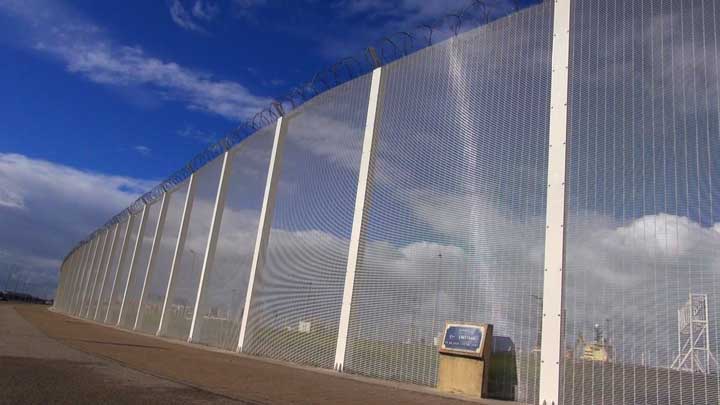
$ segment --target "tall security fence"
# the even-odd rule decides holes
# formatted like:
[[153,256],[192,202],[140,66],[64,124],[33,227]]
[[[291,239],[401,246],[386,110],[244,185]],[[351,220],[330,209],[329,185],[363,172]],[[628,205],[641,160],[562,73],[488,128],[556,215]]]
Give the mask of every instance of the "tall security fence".
[[544,2],[420,50],[324,91],[288,112],[279,107],[276,118],[237,145],[223,144],[114,219],[66,256],[54,308],[65,313],[129,329],[258,356],[400,382],[436,386],[438,345],[446,321],[491,323],[495,327],[489,375],[490,397],[542,404],[718,404],[720,389],[717,356],[720,346],[720,178],[720,118],[720,5],[711,0],[559,0]]

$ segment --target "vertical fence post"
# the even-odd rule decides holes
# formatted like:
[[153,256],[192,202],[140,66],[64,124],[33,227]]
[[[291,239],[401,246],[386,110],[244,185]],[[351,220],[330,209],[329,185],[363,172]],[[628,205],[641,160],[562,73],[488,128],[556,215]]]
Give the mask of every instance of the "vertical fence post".
[[112,256],[118,237],[119,223],[116,223],[113,229],[111,243],[109,247],[108,255],[103,274],[100,291],[99,291],[97,303],[93,317],[93,320],[96,320],[98,313],[103,294],[105,290],[105,286],[108,269],[109,269]]
[[362,150],[356,195],[354,214],[347,263],[336,350],[334,366],[335,370],[343,371],[347,340],[356,268],[359,252],[360,240],[366,212],[366,202],[369,184],[369,178],[377,117],[378,103],[381,97],[381,81],[382,67],[373,69],[368,105]]
[[81,313],[83,305],[87,292],[87,290],[95,258],[98,245],[98,241],[99,235],[95,235],[95,236],[90,243],[90,248],[88,252],[88,256],[83,273],[84,273],[83,279],[81,283],[80,290],[81,290],[80,295],[75,307],[74,314],[79,316]]
[[104,236],[102,236],[102,241],[98,249],[98,253],[97,257],[96,264],[93,271],[94,275],[93,277],[92,286],[89,290],[89,296],[86,303],[85,318],[89,317],[90,309],[95,292],[97,288],[97,283],[99,278],[100,270],[102,266],[105,252],[107,245],[107,240],[110,233],[109,229],[104,230]]
[[141,310],[144,300],[145,293],[148,280],[152,280],[151,276],[153,272],[155,260],[161,239],[165,222],[166,213],[168,208],[169,198],[170,192],[164,192],[162,198],[160,211],[153,239],[146,271],[143,283],[134,324],[132,330],[136,330],[140,318]]
[[113,298],[119,277],[120,271],[125,262],[124,258],[129,247],[129,239],[131,234],[131,230],[134,225],[135,220],[135,216],[129,213],[127,224],[120,249],[118,260],[116,265],[115,274],[109,297],[109,301],[104,320],[105,323],[107,323],[112,305],[113,301]]
[[224,155],[216,196],[204,258],[200,276],[193,314],[190,330],[188,337],[188,342],[192,342],[194,337],[199,308],[207,282],[207,276],[212,269],[220,226],[224,209],[228,180],[230,174],[232,157],[229,149]]
[[562,318],[565,227],[566,171],[567,154],[566,149],[567,130],[570,35],[570,16],[571,0],[555,0],[553,24],[552,65],[549,131],[546,220],[542,316],[541,355],[539,393],[539,403],[546,405],[558,404],[560,393],[560,377],[561,343],[563,322]]
[[195,173],[192,173],[190,177],[179,230],[172,262],[167,286],[162,308],[158,329],[155,335],[160,335],[164,332],[165,322],[165,315],[167,308],[170,293],[174,285],[178,266],[179,266],[185,243],[191,213],[194,200],[195,188]]
[[134,269],[139,251],[141,248],[144,231],[149,213],[149,204],[145,203],[142,211],[140,223],[137,234],[135,244],[133,248],[132,258],[130,262],[128,276],[126,281],[118,318],[116,325],[120,325],[125,307],[127,297],[127,293],[134,273]]
[[258,271],[263,267],[265,252],[271,226],[278,181],[280,176],[282,159],[284,148],[284,140],[287,130],[287,119],[282,116],[277,119],[273,144],[267,176],[263,202],[261,209],[256,239],[244,306],[239,337],[237,350],[242,351],[245,337],[250,306],[255,278]]

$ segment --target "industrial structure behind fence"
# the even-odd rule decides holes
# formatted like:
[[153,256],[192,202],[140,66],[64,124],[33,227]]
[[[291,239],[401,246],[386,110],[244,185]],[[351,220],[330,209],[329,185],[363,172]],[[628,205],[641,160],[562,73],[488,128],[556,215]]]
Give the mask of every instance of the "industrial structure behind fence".
[[69,254],[61,268],[56,310],[98,322],[258,356],[395,381],[435,386],[438,341],[446,321],[491,323],[495,326],[489,388],[492,397],[542,404],[718,404],[720,381],[716,356],[720,351],[720,4],[714,0],[550,0],[416,52],[324,92],[282,116],[155,197],[135,203],[124,216],[99,230]]

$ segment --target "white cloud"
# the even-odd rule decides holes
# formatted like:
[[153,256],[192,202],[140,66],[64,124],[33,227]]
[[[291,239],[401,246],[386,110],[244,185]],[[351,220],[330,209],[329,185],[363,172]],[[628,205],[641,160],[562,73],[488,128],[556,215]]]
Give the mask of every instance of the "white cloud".
[[[177,25],[187,30],[195,31],[197,32],[206,33],[206,31],[200,26],[194,22],[192,17],[185,8],[182,3],[178,0],[171,0],[169,11],[172,19]],[[195,10],[193,7],[193,14],[195,14]],[[198,9],[202,11],[202,8]]]
[[31,282],[38,293],[46,293],[55,286],[58,268],[63,258],[74,245],[103,223],[126,207],[143,192],[153,186],[156,182],[80,170],[67,166],[18,154],[0,153],[0,202],[0,216],[2,223],[0,230],[0,244],[4,253],[0,258],[0,268],[5,267],[4,271],[16,273],[14,279]]
[[165,99],[183,102],[190,109],[215,114],[233,120],[240,120],[250,116],[269,103],[269,99],[257,96],[237,82],[216,79],[211,75],[154,57],[140,47],[119,44],[110,38],[103,30],[71,10],[62,7],[59,3],[42,0],[24,2],[14,1],[0,2],[0,11],[13,16],[25,45],[41,53],[52,57],[64,63],[69,72],[79,74],[94,82],[119,87],[140,86],[155,92]]
[[211,1],[201,0],[197,0],[194,5],[192,9],[192,13],[195,17],[206,21],[210,21],[216,17],[220,11],[219,6],[215,3]]
[[214,143],[217,139],[217,137],[211,133],[206,131],[197,129],[187,124],[185,127],[175,132],[180,136],[203,144],[209,144]]
[[152,152],[151,148],[148,147],[143,145],[137,145],[133,147],[133,149],[143,156],[149,156],[151,153]]

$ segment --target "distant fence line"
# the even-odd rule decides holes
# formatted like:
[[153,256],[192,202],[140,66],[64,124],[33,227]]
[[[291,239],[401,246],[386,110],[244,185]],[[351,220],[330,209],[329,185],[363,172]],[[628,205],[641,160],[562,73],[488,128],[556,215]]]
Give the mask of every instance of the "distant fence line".
[[[496,20],[485,3],[475,2],[456,21],[483,14],[489,23],[469,31],[450,24],[444,41],[415,49],[411,34],[385,39],[386,48],[368,47],[366,71],[344,61],[316,79],[307,94],[279,102],[254,119],[252,136],[221,140],[70,252],[62,264],[55,310],[119,327],[263,357],[389,380],[432,386],[437,382],[437,352],[445,321],[493,323],[493,354],[490,361],[489,396],[537,404],[614,403],[717,403],[720,385],[716,355],[720,350],[720,201],[719,162],[720,150],[720,7],[712,1],[599,2],[591,0],[560,0],[541,3]],[[428,29],[428,45],[442,34]]]

